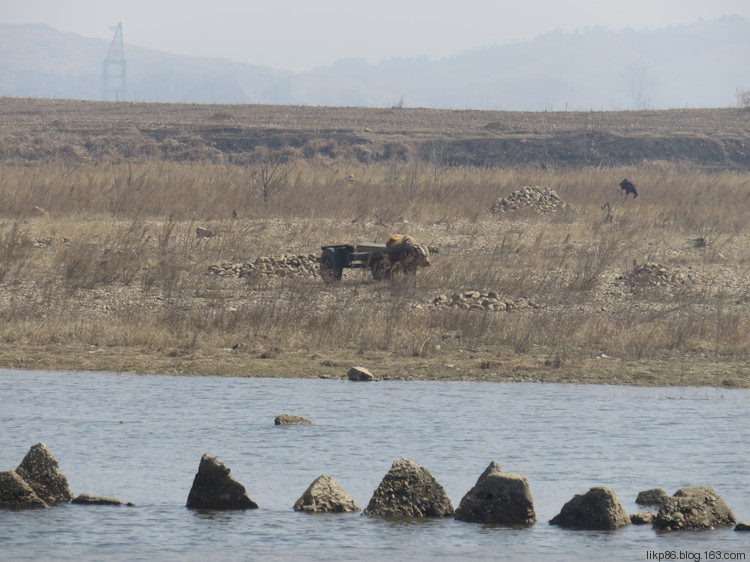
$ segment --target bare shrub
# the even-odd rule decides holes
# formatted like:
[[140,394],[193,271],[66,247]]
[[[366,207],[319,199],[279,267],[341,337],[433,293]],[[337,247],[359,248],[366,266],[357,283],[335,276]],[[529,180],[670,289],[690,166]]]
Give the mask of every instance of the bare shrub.
[[737,88],[736,94],[739,107],[746,109],[750,109],[750,90],[741,88]]

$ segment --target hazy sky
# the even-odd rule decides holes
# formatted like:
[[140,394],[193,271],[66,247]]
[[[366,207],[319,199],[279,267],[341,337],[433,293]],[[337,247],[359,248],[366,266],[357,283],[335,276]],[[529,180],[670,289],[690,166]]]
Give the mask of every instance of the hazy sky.
[[109,28],[121,21],[126,45],[131,44],[179,54],[215,57],[297,71],[309,70],[343,58],[364,58],[374,62],[393,57],[412,57],[422,55],[439,58],[479,46],[527,41],[540,34],[557,29],[572,31],[601,26],[614,30],[656,28],[738,13],[750,22],[750,0],[367,0],[267,0],[262,2],[250,0],[0,0],[0,23],[46,23],[61,31],[112,40],[113,33]]

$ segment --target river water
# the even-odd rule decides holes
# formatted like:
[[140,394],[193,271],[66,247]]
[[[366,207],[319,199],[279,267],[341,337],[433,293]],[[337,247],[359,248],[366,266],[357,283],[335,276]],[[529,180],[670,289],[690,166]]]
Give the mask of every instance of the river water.
[[[512,383],[389,382],[353,383],[349,381],[156,376],[0,370],[0,470],[14,470],[34,443],[45,442],[67,476],[72,492],[116,497],[136,507],[62,505],[43,510],[0,511],[0,560],[159,560],[434,559],[577,560],[583,559],[648,560],[666,552],[667,559],[747,559],[750,554],[749,534],[724,529],[707,532],[658,533],[647,526],[631,526],[612,532],[572,531],[547,524],[570,498],[600,484],[612,487],[628,513],[645,510],[633,503],[639,491],[662,486],[670,495],[683,486],[711,486],[728,502],[738,520],[750,518],[750,391],[746,389],[652,388]],[[425,466],[444,487],[455,507],[492,460],[500,461],[504,472],[524,474],[529,482],[539,523],[523,529],[478,525],[452,520],[396,521],[353,514],[316,515],[294,512],[291,507],[318,475],[329,474],[363,509],[395,459],[404,456]],[[260,508],[248,511],[203,513],[184,508],[201,456],[208,451],[226,464]],[[283,413],[308,417],[314,426],[274,426],[273,419]]]

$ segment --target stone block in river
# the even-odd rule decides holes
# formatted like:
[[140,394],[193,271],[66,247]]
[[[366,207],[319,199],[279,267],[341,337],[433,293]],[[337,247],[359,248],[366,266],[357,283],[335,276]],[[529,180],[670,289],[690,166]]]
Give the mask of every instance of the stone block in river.
[[558,525],[564,527],[577,529],[608,530],[616,529],[630,524],[630,518],[618,500],[613,489],[606,487],[593,487],[584,494],[577,494],[568,502],[564,505],[560,513],[551,520],[550,524]]
[[[117,506],[124,505],[122,501],[116,498],[112,498],[103,496],[94,496],[87,494],[80,494],[73,499],[71,503],[79,505],[113,505]],[[134,504],[128,502],[127,506],[133,506]]]
[[731,510],[725,502],[712,488],[702,487],[692,487],[678,490],[673,496],[666,499],[661,506],[654,520],[653,527],[658,530],[705,530],[734,525],[736,520]]
[[207,453],[202,456],[197,474],[194,479],[193,484],[188,496],[186,507],[197,509],[225,510],[236,509],[255,509],[259,506],[249,498],[243,485],[234,479],[230,474],[230,469],[215,457]]
[[652,525],[656,514],[652,512],[638,512],[630,514],[630,520],[632,524],[637,525]]
[[60,469],[57,461],[44,443],[38,443],[32,447],[16,470],[19,476],[24,479],[44,502],[50,505],[71,501],[73,497],[67,479]]
[[312,425],[312,422],[306,418],[294,415],[285,414],[281,414],[275,418],[274,423],[276,425]]
[[536,522],[536,518],[533,501],[527,479],[522,475],[502,473],[501,466],[497,461],[493,461],[479,478],[473,488],[463,497],[455,514],[456,519],[471,522],[491,524],[524,525],[530,525]]
[[401,458],[396,460],[375,491],[368,505],[362,514],[367,515],[390,517],[450,517],[454,515],[454,508],[444,489],[436,480],[426,468],[411,460],[405,458]]
[[0,474],[0,508],[13,509],[20,509],[46,507],[46,503],[39,497],[27,482],[15,471],[2,471]]
[[639,505],[649,505],[660,506],[663,502],[663,501],[669,497],[665,490],[661,488],[655,488],[647,490],[641,491],[634,502]]
[[349,495],[336,483],[334,479],[324,473],[315,480],[295,503],[293,507],[295,511],[304,511],[310,513],[337,513],[358,511],[360,510]]

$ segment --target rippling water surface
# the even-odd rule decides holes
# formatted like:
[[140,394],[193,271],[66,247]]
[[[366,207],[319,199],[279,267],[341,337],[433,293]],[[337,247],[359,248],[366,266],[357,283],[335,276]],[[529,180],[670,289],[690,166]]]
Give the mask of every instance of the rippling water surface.
[[[15,469],[33,444],[45,441],[67,476],[73,492],[116,497],[137,504],[133,507],[63,505],[43,510],[0,511],[0,559],[238,559],[390,559],[459,558],[524,560],[597,558],[646,560],[651,551],[708,557],[707,550],[750,558],[749,535],[728,530],[682,533],[656,533],[649,527],[632,526],[613,532],[570,531],[547,524],[566,501],[596,485],[611,486],[628,513],[644,510],[633,502],[640,490],[662,486],[669,494],[684,486],[712,486],[727,502],[738,519],[750,519],[750,425],[750,390],[424,382],[352,383],[348,381],[149,376],[102,373],[64,373],[0,370],[0,470]],[[396,458],[409,457],[429,469],[457,506],[492,459],[500,462],[504,471],[528,477],[539,523],[525,529],[485,526],[449,520],[397,522],[355,514],[315,515],[294,512],[291,507],[317,475],[330,474],[362,509]],[[235,512],[200,513],[184,508],[202,454],[209,452],[225,463],[261,509]],[[278,427],[272,421],[282,412],[311,418],[315,425]]]

